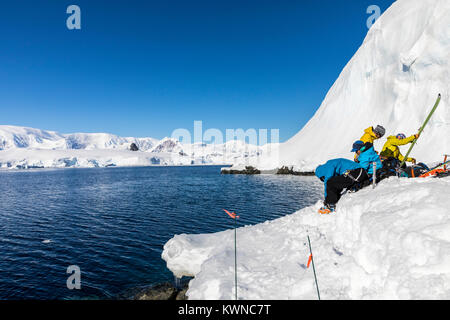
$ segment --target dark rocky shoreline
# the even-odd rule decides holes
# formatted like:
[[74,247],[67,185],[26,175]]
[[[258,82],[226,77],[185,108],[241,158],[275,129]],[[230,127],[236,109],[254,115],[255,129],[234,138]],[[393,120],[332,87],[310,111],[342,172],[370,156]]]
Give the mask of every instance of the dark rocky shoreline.
[[307,171],[305,172],[299,171],[295,171],[293,170],[293,166],[289,167],[287,166],[283,166],[280,168],[275,170],[269,171],[262,171],[257,169],[257,168],[250,166],[246,166],[245,169],[241,170],[230,169],[226,168],[222,168],[221,173],[222,174],[239,174],[252,175],[264,173],[267,173],[279,175],[286,175],[309,176],[313,176],[316,174],[315,173],[311,171],[312,172]]
[[285,166],[282,166],[282,167],[278,169],[276,174],[281,175],[289,175],[308,176],[313,176],[316,174],[312,171],[295,171],[293,170],[293,166],[289,167]]
[[222,167],[221,174],[244,174],[249,175],[260,174],[261,172],[261,171],[251,166],[246,166],[244,170],[227,169],[223,168]]
[[118,297],[119,300],[187,300],[186,294],[188,287],[188,281],[184,281],[183,283],[178,286],[170,282],[166,282],[146,287],[141,287],[129,289]]

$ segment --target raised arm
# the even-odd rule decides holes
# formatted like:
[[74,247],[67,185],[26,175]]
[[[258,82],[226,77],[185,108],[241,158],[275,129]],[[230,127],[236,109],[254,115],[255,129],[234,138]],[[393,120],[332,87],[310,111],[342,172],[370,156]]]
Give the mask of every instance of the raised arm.
[[409,137],[404,139],[391,138],[389,143],[396,146],[405,145],[409,143],[410,143],[415,140],[417,135],[413,135]]

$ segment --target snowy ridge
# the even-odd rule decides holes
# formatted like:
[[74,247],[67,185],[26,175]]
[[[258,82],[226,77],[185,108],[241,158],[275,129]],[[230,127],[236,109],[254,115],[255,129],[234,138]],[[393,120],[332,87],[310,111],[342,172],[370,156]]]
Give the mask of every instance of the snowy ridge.
[[135,143],[138,146],[139,150],[146,151],[150,151],[158,141],[158,140],[151,138],[144,138],[120,137],[115,135],[104,133],[77,133],[73,134],[62,135],[66,142],[67,149],[82,149],[86,150],[107,149],[114,149],[125,150],[129,149],[131,143]]
[[0,125],[0,150],[6,150],[16,148],[27,148],[34,149],[32,148],[47,149],[62,149],[66,147],[65,139],[59,133],[52,131],[48,131],[32,128]]
[[129,137],[125,138],[116,135],[104,133],[83,133],[63,134],[53,131],[42,130],[33,128],[14,126],[0,125],[0,150],[5,150],[21,148],[36,150],[57,150],[80,149],[88,150],[103,149],[116,149],[127,150],[131,143],[135,143],[141,150],[146,151],[151,150],[158,141],[157,139],[149,138],[133,138]]
[[[375,190],[367,188],[353,194],[347,194],[340,200],[337,213],[329,215],[321,215],[317,213],[320,203],[279,219],[252,226],[237,228],[238,299],[317,299],[312,268],[306,269],[309,254],[307,235],[311,238],[315,264],[322,299],[450,299],[450,223],[448,191],[450,187],[450,178],[400,179],[395,177],[382,181]],[[191,235],[184,234],[175,236],[165,244],[162,257],[167,263],[167,267],[177,276],[196,276],[190,283],[187,294],[190,299],[234,299],[234,230],[228,230],[220,233]],[[243,215],[240,222],[245,223]]]
[[[343,70],[315,114],[301,131],[280,146],[279,159],[265,159],[263,169],[273,169],[284,165],[293,166],[300,171],[311,171],[318,165],[332,158],[342,157],[351,159],[350,149],[353,142],[361,137],[365,128],[379,124],[386,128],[386,135],[375,142],[375,149],[380,151],[388,136],[402,132],[408,136],[417,132],[436,100],[438,93],[442,94],[441,102],[414,149],[411,155],[423,162],[439,161],[444,153],[450,153],[450,114],[449,110],[450,86],[450,0],[398,0],[379,18],[369,31],[362,45]],[[402,152],[406,153],[409,146],[402,146]]]
[[[267,147],[261,147],[248,144],[242,141],[229,141],[223,144],[183,144],[172,138],[163,139],[123,137],[106,133],[84,133],[62,134],[56,132],[24,127],[0,125],[0,168],[36,168],[59,167],[91,167],[124,166],[171,165],[197,165],[206,164],[227,165],[235,163],[248,164],[250,159],[258,156],[264,153]],[[129,150],[132,143],[136,144],[140,150],[135,152]]]

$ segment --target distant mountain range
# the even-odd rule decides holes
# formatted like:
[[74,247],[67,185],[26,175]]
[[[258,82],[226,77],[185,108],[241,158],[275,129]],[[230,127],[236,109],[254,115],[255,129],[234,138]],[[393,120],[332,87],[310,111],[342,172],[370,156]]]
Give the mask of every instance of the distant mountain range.
[[62,134],[57,132],[25,127],[0,125],[0,150],[5,150],[19,148],[23,148],[35,150],[62,150],[75,149],[79,150],[112,149],[125,150],[129,149],[131,143],[135,143],[141,151],[149,151],[158,144],[159,140],[151,138],[141,138],[121,137],[113,134],[103,133],[84,133]]
[[[59,167],[90,167],[123,166],[168,165],[188,165],[215,164],[219,165],[236,164],[246,164],[249,159],[257,157],[265,152],[267,146],[261,147],[249,144],[239,140],[231,141],[221,144],[206,144],[202,143],[190,144],[183,144],[175,138],[165,138],[161,140],[150,138],[121,137],[113,134],[103,133],[82,133],[62,134],[57,132],[25,127],[4,125],[0,125],[0,168],[36,168]],[[140,150],[131,152],[130,147],[133,142]]]

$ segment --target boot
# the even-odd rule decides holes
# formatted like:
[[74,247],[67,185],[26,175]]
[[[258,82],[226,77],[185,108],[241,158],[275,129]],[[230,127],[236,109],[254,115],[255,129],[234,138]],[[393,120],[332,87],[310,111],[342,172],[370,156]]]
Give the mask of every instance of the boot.
[[324,202],[324,206],[321,207],[318,212],[321,214],[329,214],[333,212],[335,212],[336,207],[335,204],[328,204]]

